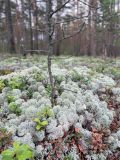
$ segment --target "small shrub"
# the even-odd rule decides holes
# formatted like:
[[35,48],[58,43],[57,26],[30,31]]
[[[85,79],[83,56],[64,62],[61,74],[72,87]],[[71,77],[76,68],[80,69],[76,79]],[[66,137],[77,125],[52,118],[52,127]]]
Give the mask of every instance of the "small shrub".
[[43,81],[44,77],[43,77],[42,73],[36,72],[38,73],[35,73],[34,77],[37,82]]
[[39,117],[42,118],[48,118],[53,116],[53,113],[49,106],[47,106],[43,108],[38,114]]
[[66,155],[64,158],[64,160],[73,160],[72,156],[70,155]]
[[55,83],[58,85],[60,85],[60,84],[64,79],[64,77],[60,76],[54,76]]
[[45,88],[45,89],[47,93],[48,96],[49,94],[49,97],[52,91],[51,86],[52,85],[48,84],[47,85]]
[[31,99],[33,95],[33,90],[30,88],[28,88],[27,92],[27,96]]
[[5,86],[4,81],[2,80],[0,80],[0,92],[2,92],[2,91]]
[[115,78],[120,79],[120,69],[114,68],[112,68],[111,71],[111,73]]
[[72,80],[76,82],[81,80],[81,76],[75,71],[73,71],[72,76]]
[[72,75],[72,80],[75,82],[81,81],[80,82],[87,85],[91,79],[91,76],[84,77],[86,76],[82,75],[79,75],[75,70]]
[[17,114],[15,115],[20,115],[21,113],[21,109],[19,108],[19,104],[18,106],[15,102],[11,102],[8,107],[10,112],[13,113]]
[[105,65],[101,65],[97,67],[96,70],[98,73],[104,73],[104,71],[106,67]]
[[48,121],[44,119],[46,119],[53,116],[53,112],[51,110],[49,106],[44,107],[40,112],[37,113],[39,114],[37,114],[39,118],[35,118],[34,121],[35,123],[36,121],[36,130],[39,131],[45,129],[45,128],[48,124]]
[[[60,85],[62,81],[60,79],[60,81],[56,79],[55,80],[55,88],[57,92],[58,90],[59,95],[61,95],[63,91],[63,89]],[[67,82],[67,77],[66,80]]]
[[16,77],[12,78],[8,83],[8,86],[13,89],[21,89],[21,90],[25,87],[26,83],[25,79],[20,77]]
[[48,124],[48,121],[46,120],[42,121],[38,118],[36,118],[35,117],[34,122],[36,122],[36,130],[39,131],[45,129],[45,128]]
[[14,101],[15,99],[13,95],[9,94],[8,93],[7,98],[8,103],[10,103]]
[[13,148],[11,149],[4,150],[1,155],[2,155],[2,160],[24,160],[33,159],[33,153],[29,146],[25,144],[21,144],[17,142],[14,142],[13,144]]

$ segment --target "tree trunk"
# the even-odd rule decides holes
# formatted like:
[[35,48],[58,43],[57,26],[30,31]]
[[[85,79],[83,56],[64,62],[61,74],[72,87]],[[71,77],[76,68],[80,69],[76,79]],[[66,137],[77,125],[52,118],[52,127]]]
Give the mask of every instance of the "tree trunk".
[[30,52],[32,55],[33,51],[33,34],[32,25],[32,21],[31,8],[31,0],[29,0],[29,9],[28,7],[29,13],[29,22],[30,36],[30,48],[31,52]]
[[96,10],[97,6],[97,2],[98,1],[94,0],[92,2],[93,9],[92,10],[92,35],[91,44],[92,42],[91,47],[91,52],[93,56],[96,56],[96,37],[97,39],[96,33],[97,35],[96,29],[96,25],[97,21],[96,23],[97,17],[97,8]]
[[[28,42],[26,35],[27,29],[26,31],[25,20],[25,15],[24,10],[25,12],[25,7],[24,0],[21,0],[21,33],[22,31],[21,38],[21,42],[20,46],[21,44],[21,49],[25,50],[27,47],[27,40]],[[20,54],[24,54],[24,50],[23,52]]]
[[8,48],[10,53],[16,53],[15,44],[14,37],[13,26],[12,19],[11,8],[11,4],[10,0],[5,0],[5,8],[6,20],[8,35]]
[[38,44],[38,33],[39,35],[38,30],[38,13],[37,0],[34,0],[33,11],[34,9],[33,17],[34,15],[34,19],[35,33],[35,49],[38,50],[39,49]]
[[[55,55],[58,56],[60,55],[61,41],[60,42],[61,36],[61,32],[60,19],[61,21],[60,16],[60,12],[57,12],[56,16],[56,20],[58,24],[56,26],[56,40],[55,51]],[[62,6],[62,1],[58,0],[57,1],[57,9],[60,8],[61,4]]]
[[97,5],[97,1],[95,0],[89,0],[89,6],[90,4],[89,11],[89,17],[88,24],[89,30],[88,28],[89,34],[89,41],[88,44],[89,42],[88,49],[88,55],[91,56],[91,55],[96,56],[96,19],[97,9],[96,11]]
[[52,9],[52,0],[46,0],[46,29],[47,35],[48,49],[48,70],[50,82],[51,88],[51,101],[52,107],[54,106],[55,102],[55,92],[54,83],[51,67],[51,57],[53,53],[53,49],[52,38],[52,18],[50,16]]
[[[91,7],[89,7],[89,11],[88,24],[88,56],[91,56],[91,15],[92,15],[91,11]],[[91,0],[89,0],[89,4],[91,4]]]
[[38,41],[39,39],[38,40],[39,35],[38,30],[38,13],[37,4],[35,0],[36,13],[36,32],[35,36],[36,44],[36,49],[39,49]]

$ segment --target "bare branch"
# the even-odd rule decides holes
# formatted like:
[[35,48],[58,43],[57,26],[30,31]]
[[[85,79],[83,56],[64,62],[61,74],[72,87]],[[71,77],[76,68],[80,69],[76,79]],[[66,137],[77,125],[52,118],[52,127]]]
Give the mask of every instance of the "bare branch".
[[83,22],[83,23],[78,31],[77,30],[74,34],[66,36],[67,37],[64,37],[61,39],[57,41],[52,42],[52,44],[54,44],[59,41],[62,41],[69,38],[73,37],[82,31],[83,27],[85,26],[85,22]]
[[102,7],[99,7],[93,6],[81,0],[78,0],[78,1],[91,8],[96,9],[100,9]]
[[48,51],[44,50],[23,50],[26,52],[44,52],[48,53]]
[[63,24],[70,23],[70,22],[82,19],[90,17],[89,16],[89,14],[85,16],[80,17],[82,16],[78,17],[75,17],[75,16],[71,19],[57,22],[54,24]]
[[71,0],[67,0],[65,3],[55,10],[50,14],[50,18],[56,13],[66,6],[70,1]]

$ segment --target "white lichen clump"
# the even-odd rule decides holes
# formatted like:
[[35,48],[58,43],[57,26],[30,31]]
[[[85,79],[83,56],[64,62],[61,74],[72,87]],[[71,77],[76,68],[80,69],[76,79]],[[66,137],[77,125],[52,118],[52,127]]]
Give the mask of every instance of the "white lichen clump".
[[[9,87],[5,87],[0,94],[0,116],[3,117],[0,122],[0,127],[3,127],[7,129],[7,131],[12,132],[12,140],[27,144],[32,148],[35,154],[38,159],[44,159],[44,155],[48,155],[48,151],[53,150],[52,146],[49,142],[63,138],[65,134],[69,133],[71,128],[77,128],[80,132],[81,136],[80,141],[83,147],[88,151],[91,146],[92,131],[88,128],[91,128],[101,129],[101,125],[105,129],[109,129],[115,115],[115,110],[113,109],[109,110],[106,101],[101,101],[97,93],[102,90],[103,91],[111,90],[119,105],[120,102],[120,88],[115,86],[116,82],[112,78],[102,74],[98,73],[92,74],[92,70],[85,66],[72,67],[73,59],[63,60],[63,64],[66,66],[66,70],[62,65],[54,64],[52,66],[52,70],[56,85],[56,89],[61,90],[57,92],[56,104],[52,109],[50,93],[49,94],[51,88],[47,87],[50,85],[48,77],[47,70],[43,70],[42,66],[46,66],[46,62],[41,65],[37,64],[38,67],[34,66],[30,68],[24,66],[24,70],[15,72],[5,76],[0,76],[1,80],[9,80],[15,76],[19,76],[27,80],[27,85],[21,89],[20,88],[12,89]],[[91,151],[86,157],[87,160],[105,160],[109,152],[113,152],[120,147],[120,129],[118,131],[109,135],[106,141],[109,147],[105,151],[98,154]],[[20,111],[19,115],[16,114],[16,112],[10,112],[9,106],[9,102],[7,98],[8,93],[13,97],[12,101],[19,107]],[[68,152],[68,148],[64,146],[69,154],[73,160],[79,160],[78,148],[74,144]],[[37,130],[36,127],[35,118],[37,118],[42,122],[47,122],[47,125]],[[41,117],[40,113],[47,107],[48,107],[51,114],[50,116],[43,114]],[[47,80],[39,80],[35,79],[37,73],[41,73]],[[76,60],[75,63],[79,64],[79,60]],[[76,80],[73,78],[79,78]]]

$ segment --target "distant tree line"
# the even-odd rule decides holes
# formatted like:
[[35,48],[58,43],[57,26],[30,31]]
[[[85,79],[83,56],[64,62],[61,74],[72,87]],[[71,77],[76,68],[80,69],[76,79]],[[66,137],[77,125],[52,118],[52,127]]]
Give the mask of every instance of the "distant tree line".
[[[47,54],[48,51],[47,48],[49,44],[48,39],[50,39],[52,35],[52,40],[50,44],[52,44],[53,50],[53,54],[58,56],[61,55],[65,55],[69,54],[77,56],[83,55],[94,56],[120,56],[120,0],[49,0],[0,0],[0,53],[16,53],[24,54],[28,53],[32,54],[37,52],[39,54]],[[50,8],[49,17],[46,16]],[[48,1],[50,2],[49,6],[46,5]],[[49,22],[50,28],[47,27]],[[49,31],[49,37],[48,34],[48,29]]]

